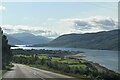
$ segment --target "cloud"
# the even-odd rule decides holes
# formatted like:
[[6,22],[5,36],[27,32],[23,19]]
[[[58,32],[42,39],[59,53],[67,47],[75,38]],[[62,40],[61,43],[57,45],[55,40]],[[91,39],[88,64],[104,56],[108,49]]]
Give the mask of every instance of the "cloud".
[[61,20],[64,21],[69,22],[71,24],[72,22],[72,26],[74,30],[73,32],[75,32],[76,29],[76,32],[86,33],[87,32],[91,32],[106,31],[116,29],[118,28],[117,23],[118,22],[114,20],[111,18],[107,17],[93,16],[95,17],[91,17],[83,19],[79,18],[65,19]]
[[7,9],[3,6],[0,6],[0,10],[5,10]]
[[[118,29],[117,21],[116,21],[109,17],[105,17],[96,16],[92,17],[86,18],[81,19],[83,18],[72,18],[64,19],[56,20],[56,22],[50,23],[45,23],[48,24],[53,24],[53,26],[41,27],[42,26],[36,27],[21,25],[3,25],[2,27],[5,33],[13,34],[16,33],[20,33],[25,32],[32,33],[32,34],[44,36],[50,38],[55,38],[59,36],[64,34],[77,33],[89,33],[93,32],[106,31],[116,29]],[[50,20],[52,20],[51,18]]]
[[15,26],[11,25],[2,25],[2,28],[4,32],[5,33],[9,34],[20,33],[24,32],[31,33],[37,36],[39,35],[44,36],[49,38],[53,38],[58,37],[59,34],[54,31],[41,27],[35,27],[20,25]]

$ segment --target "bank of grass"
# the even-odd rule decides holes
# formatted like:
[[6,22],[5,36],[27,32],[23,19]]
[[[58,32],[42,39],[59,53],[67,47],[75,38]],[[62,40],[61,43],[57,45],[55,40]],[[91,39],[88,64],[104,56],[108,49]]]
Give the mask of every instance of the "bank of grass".
[[80,63],[80,60],[74,59],[70,59],[68,58],[63,60],[57,61],[63,63],[69,63],[67,64],[74,63]]
[[[23,62],[20,64],[27,64],[28,66],[35,67],[41,69],[48,70],[46,71],[51,71],[57,73],[63,74],[77,78],[83,79],[86,80],[108,80],[108,79],[112,80],[112,79],[112,78],[116,78],[117,79],[113,79],[114,80],[118,80],[119,76],[120,75],[115,74],[117,73],[111,72],[107,70],[102,67],[98,66],[100,65],[96,65],[93,63],[82,59],[78,59],[71,57],[56,56],[40,55],[33,56],[30,58],[23,55],[25,57],[16,56],[15,60],[17,64],[18,63]],[[19,61],[16,61],[17,60]]]
[[3,75],[13,67],[15,66],[13,64],[9,64],[9,65],[5,67],[5,69],[0,72],[1,74],[2,72],[2,76]]
[[20,55],[15,55],[13,56],[22,57],[32,57],[30,54],[30,56],[19,54]]
[[2,70],[2,72],[0,72],[2,75],[6,73],[8,70]]
[[[71,57],[71,59],[68,57],[56,57],[44,55],[38,56],[39,59],[51,59],[51,61],[56,61],[62,63],[66,63],[71,67],[77,67],[86,68],[87,66],[83,64],[78,64],[81,62],[87,62],[83,60],[74,59],[76,58],[72,59]],[[70,73],[63,72],[56,70],[53,69],[48,67],[49,66],[40,65],[42,66],[38,65],[34,65],[30,64],[32,65],[27,65],[29,66],[41,69],[53,72],[61,74],[70,76],[76,78],[87,80],[97,80],[97,79],[89,77],[89,76],[82,75],[78,74]],[[71,66],[71,64],[72,64],[72,65]]]
[[40,59],[48,59],[50,57],[43,55],[37,57]]
[[79,60],[74,58],[72,59],[71,57],[71,59],[67,57],[61,57],[63,58],[59,57],[51,57],[46,55],[42,55],[37,57],[40,59],[51,59],[51,61],[56,61],[61,63],[65,63],[69,65],[71,67],[76,67],[80,68],[78,67],[84,68],[88,67],[84,64],[80,64],[80,62],[84,62],[82,63],[87,62],[83,60]]
[[[58,62],[67,64],[71,67],[77,67],[86,68],[87,66],[83,64],[78,64],[82,62],[83,63],[87,61],[83,60],[79,60],[74,58],[64,57],[57,57],[45,55],[38,55],[38,58],[41,59],[50,59],[52,61],[57,61]],[[22,57],[32,57],[30,54],[30,56],[19,54],[20,55],[15,55],[13,56]],[[72,64],[72,65],[71,66],[71,64]]]
[[78,74],[70,73],[63,72],[49,68],[50,67],[45,66],[41,65],[43,66],[37,65],[39,66],[35,65],[30,65],[32,64],[28,65],[26,66],[28,66],[36,68],[45,70],[50,71],[52,72],[61,74],[73,77],[74,78],[82,79],[87,80],[97,80],[99,79],[91,78],[91,77]]
[[62,59],[58,57],[57,57],[51,57],[52,62],[53,61],[58,61]]
[[76,65],[68,65],[71,67],[77,67],[80,68],[78,67],[86,68],[87,66],[83,64],[78,64]]

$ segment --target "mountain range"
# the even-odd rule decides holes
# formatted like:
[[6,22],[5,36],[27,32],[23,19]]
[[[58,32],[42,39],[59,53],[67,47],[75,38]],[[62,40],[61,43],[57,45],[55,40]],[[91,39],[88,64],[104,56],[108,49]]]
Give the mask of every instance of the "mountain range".
[[41,46],[41,44],[35,45],[33,46],[40,46],[55,47],[61,47],[76,48],[83,48],[94,49],[98,49],[113,50],[117,50],[118,48],[119,41],[118,43],[118,36],[120,39],[120,36],[118,34],[120,31],[120,30],[114,30],[110,31],[105,31],[94,33],[77,34],[68,34],[62,35],[46,44],[42,44]]
[[39,44],[43,44],[47,43],[53,39],[50,39],[43,36],[36,36],[30,33],[18,33],[14,34],[4,34],[6,35],[8,39],[8,43],[12,45],[26,45],[24,44],[28,45]]

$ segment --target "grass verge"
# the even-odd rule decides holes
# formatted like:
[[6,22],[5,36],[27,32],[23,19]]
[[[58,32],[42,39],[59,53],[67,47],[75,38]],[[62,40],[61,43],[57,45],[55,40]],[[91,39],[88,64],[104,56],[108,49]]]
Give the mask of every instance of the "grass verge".
[[8,70],[9,70],[13,67],[15,66],[12,64],[10,64],[7,66],[6,67],[3,71],[2,69],[2,73],[1,71],[0,74],[1,72],[3,76]]
[[98,79],[90,78],[90,77],[78,74],[70,73],[62,72],[57,70],[51,69],[46,66],[42,66],[30,65],[26,65],[28,66],[36,68],[45,70],[50,71],[52,72],[61,74],[69,76],[80,79],[89,80],[96,80]]

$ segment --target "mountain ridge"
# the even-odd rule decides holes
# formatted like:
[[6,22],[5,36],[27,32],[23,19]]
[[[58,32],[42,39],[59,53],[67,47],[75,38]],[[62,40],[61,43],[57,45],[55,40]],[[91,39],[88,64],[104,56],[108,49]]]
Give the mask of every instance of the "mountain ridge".
[[[26,44],[27,45],[40,44],[44,44],[49,42],[50,41],[52,40],[43,36],[35,36],[34,34],[28,33],[17,33],[15,34],[7,34],[8,38],[9,44],[14,45],[22,45]],[[14,43],[15,42],[17,43]]]
[[38,46],[53,47],[60,47],[75,48],[81,48],[94,49],[98,49],[113,50],[117,50],[118,48],[118,32],[120,32],[120,30],[113,30],[109,31],[105,31],[94,33],[77,34],[73,33],[75,34],[68,34],[62,35],[48,43],[49,44],[39,45],[35,45],[33,46]]

